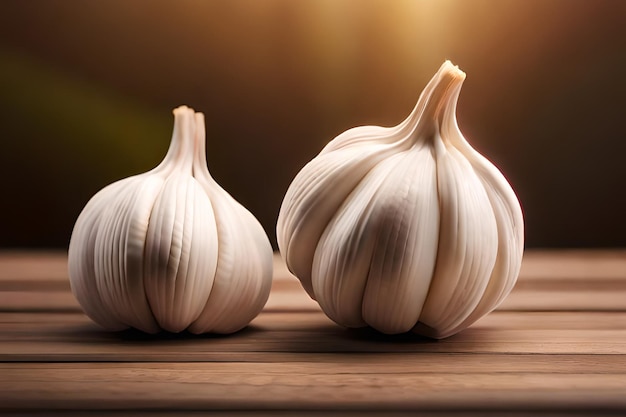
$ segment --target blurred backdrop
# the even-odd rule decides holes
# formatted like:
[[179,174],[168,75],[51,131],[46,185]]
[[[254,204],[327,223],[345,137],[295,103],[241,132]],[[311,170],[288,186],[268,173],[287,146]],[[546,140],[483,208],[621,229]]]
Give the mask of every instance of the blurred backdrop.
[[458,108],[459,125],[470,142],[501,169],[519,195],[527,222],[527,247],[626,246],[626,158],[626,76],[626,2],[615,0],[234,0],[226,1],[164,0],[0,0],[0,220],[0,247],[67,247],[74,222],[87,200],[107,183],[148,170],[160,162],[170,141],[174,107],[184,103],[207,115],[209,169],[221,185],[258,217],[275,243],[275,222],[283,195],[295,173],[333,137],[351,127],[366,124],[389,126],[401,122],[413,107],[423,87],[445,59],[450,59],[468,74]]

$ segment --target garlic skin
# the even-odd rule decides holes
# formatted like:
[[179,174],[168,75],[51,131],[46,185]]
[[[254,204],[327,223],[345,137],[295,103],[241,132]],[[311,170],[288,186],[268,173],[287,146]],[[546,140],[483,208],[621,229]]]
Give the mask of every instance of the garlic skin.
[[383,333],[396,334],[411,331],[433,338],[445,338],[464,329],[499,305],[513,288],[520,270],[524,242],[523,217],[519,202],[511,187],[497,168],[470,146],[458,128],[456,117],[456,105],[465,74],[447,60],[425,88],[409,117],[396,127],[361,126],[348,130],[335,138],[297,174],[284,197],[277,223],[277,238],[280,251],[289,269],[301,282],[306,291],[332,320],[346,327],[370,326]]
[[151,171],[121,180],[107,186],[92,197],[79,216],[74,227],[68,251],[69,274],[72,291],[86,314],[97,323],[109,330],[121,330],[132,327],[148,333],[188,331],[195,333],[232,333],[246,326],[262,309],[268,298],[272,280],[273,254],[269,240],[257,219],[216,183],[209,173],[206,162],[204,116],[185,106],[174,109],[175,122],[171,145],[163,161]]

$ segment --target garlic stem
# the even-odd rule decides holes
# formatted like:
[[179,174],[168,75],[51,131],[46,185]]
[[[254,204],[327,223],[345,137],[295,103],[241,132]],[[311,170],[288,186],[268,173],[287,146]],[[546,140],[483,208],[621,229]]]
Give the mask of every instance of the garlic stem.
[[[462,84],[465,79],[466,74],[449,61],[445,61],[433,78],[430,81],[420,96],[416,105],[407,119],[407,127],[411,132],[414,141],[423,140],[433,140],[434,136],[440,134],[439,130],[443,119],[450,108],[450,104],[456,104],[456,100]],[[455,108],[453,106],[452,111],[453,117]],[[453,99],[454,103],[450,102]]]

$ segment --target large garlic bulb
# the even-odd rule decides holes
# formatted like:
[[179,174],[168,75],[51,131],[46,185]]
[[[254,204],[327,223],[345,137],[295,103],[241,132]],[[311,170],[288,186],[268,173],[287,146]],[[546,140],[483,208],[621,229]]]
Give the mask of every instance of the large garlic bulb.
[[348,130],[335,138],[297,174],[286,194],[278,217],[277,234],[279,247],[289,269],[297,276],[308,293],[332,320],[347,327],[370,326],[384,333],[393,334],[410,331],[436,338],[443,338],[462,330],[499,305],[514,286],[520,267],[523,251],[523,217],[516,195],[498,169],[471,147],[460,132],[456,120],[456,105],[465,74],[447,60],[426,87],[409,117],[396,127],[363,126]]
[[204,116],[183,105],[174,111],[175,121],[171,144],[165,159],[151,171],[115,182],[101,190],[90,200],[77,219],[69,246],[69,273],[72,290],[86,314],[105,328],[119,330],[131,327],[150,333],[162,330],[177,332],[187,329],[194,333],[232,333],[246,326],[261,310],[268,298],[272,275],[272,249],[264,230],[252,214],[237,202],[211,178],[206,165]]

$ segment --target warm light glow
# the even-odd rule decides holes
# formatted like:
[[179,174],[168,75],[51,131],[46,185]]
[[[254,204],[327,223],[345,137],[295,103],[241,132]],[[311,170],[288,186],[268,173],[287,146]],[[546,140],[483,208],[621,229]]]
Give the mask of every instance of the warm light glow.
[[[626,201],[617,201],[611,190],[619,189],[625,180],[621,168],[621,113],[626,95],[623,78],[626,3],[612,0],[577,1],[477,0],[255,0],[151,2],[149,9],[135,1],[71,2],[52,0],[31,7],[25,2],[8,2],[0,15],[0,117],[9,147],[0,166],[0,177],[13,178],[15,169],[32,174],[9,186],[8,199],[25,204],[6,204],[2,218],[29,218],[28,223],[5,230],[2,238],[12,245],[28,245],[32,239],[63,246],[83,201],[106,183],[150,168],[169,140],[168,110],[184,102],[206,113],[210,171],[261,220],[267,231],[272,231],[284,189],[297,170],[339,132],[361,124],[393,126],[405,118],[434,70],[448,58],[468,74],[457,112],[465,135],[516,183],[523,206],[528,208],[528,243],[545,245],[594,242],[599,233],[606,237],[604,244],[625,243],[626,225],[616,228],[608,219],[626,210]],[[33,197],[29,192],[42,174],[50,181],[49,195]],[[55,206],[54,221],[41,217],[35,207]],[[564,203],[581,210],[590,221],[580,222],[575,210],[559,210]],[[582,185],[592,198],[577,191]],[[604,146],[589,147],[590,139]]]

